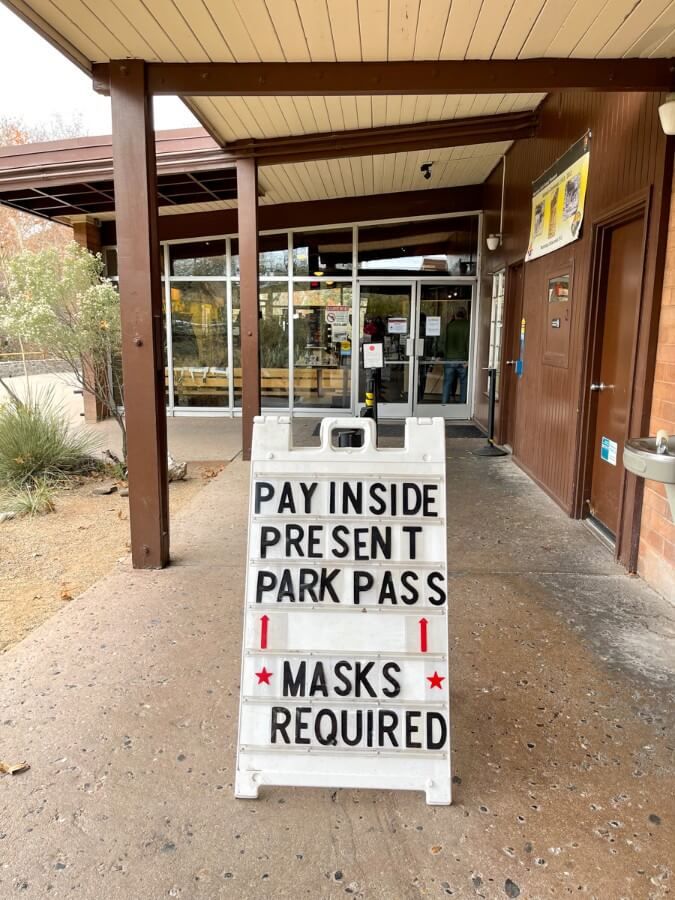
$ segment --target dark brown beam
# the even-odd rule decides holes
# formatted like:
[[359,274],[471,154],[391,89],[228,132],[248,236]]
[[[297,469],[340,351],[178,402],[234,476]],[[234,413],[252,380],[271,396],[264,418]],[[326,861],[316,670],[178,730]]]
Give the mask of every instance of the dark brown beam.
[[[582,90],[587,91],[670,91],[673,84],[673,64],[671,59],[564,59],[410,61],[392,62],[228,63],[148,63],[148,83],[151,94],[198,96],[289,96],[520,93]],[[114,63],[93,65],[94,89],[101,93],[108,93],[110,83],[110,67]]]
[[[318,226],[369,220],[479,211],[483,209],[483,184],[456,187],[421,190],[303,202],[263,205],[258,208],[258,224],[261,231],[289,228],[310,228]],[[159,233],[161,241],[207,237],[238,233],[237,209],[224,209],[207,212],[159,216]],[[116,225],[114,221],[104,221],[101,226],[104,246],[113,246],[116,242]]]
[[153,130],[152,99],[147,92],[146,67],[142,61],[128,61],[123,66],[112,64],[111,70],[114,175],[118,234],[117,239],[119,286],[122,327],[122,354],[127,441],[132,561],[135,568],[159,568],[169,562],[169,525],[166,418],[164,389],[163,330],[159,257],[155,143]]
[[255,159],[242,159],[237,164],[238,214],[240,285],[240,327],[242,382],[242,448],[244,460],[250,460],[251,456],[253,421],[254,417],[260,414],[259,298],[258,255],[258,188],[257,165]]
[[268,165],[418,150],[427,150],[530,138],[535,134],[539,117],[535,110],[490,116],[483,116],[373,128],[310,134],[259,140],[245,140],[227,143],[224,148],[228,155],[236,157],[255,156],[260,166]]

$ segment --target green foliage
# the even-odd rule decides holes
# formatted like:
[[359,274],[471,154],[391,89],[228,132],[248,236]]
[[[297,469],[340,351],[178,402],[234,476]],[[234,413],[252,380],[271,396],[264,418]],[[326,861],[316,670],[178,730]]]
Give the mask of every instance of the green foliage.
[[53,390],[45,390],[35,395],[29,394],[25,401],[15,399],[0,407],[0,483],[17,489],[24,487],[31,489],[39,481],[55,483],[75,474],[89,470],[97,465],[92,459],[92,454],[96,447],[96,441],[86,433],[77,433],[72,431],[61,408],[54,400]]
[[37,345],[50,352],[52,356],[79,365],[82,356],[88,356],[96,365],[107,366],[108,361],[121,351],[121,331],[118,295],[112,283],[102,277],[104,265],[100,254],[94,255],[72,241],[64,251],[51,247],[35,252],[26,251],[16,255],[8,265],[6,296],[0,299],[0,331],[26,344]]
[[41,477],[32,479],[28,482],[20,485],[11,485],[3,489],[0,493],[0,512],[9,513],[14,517],[41,515],[55,511],[54,492],[54,482],[47,478]]

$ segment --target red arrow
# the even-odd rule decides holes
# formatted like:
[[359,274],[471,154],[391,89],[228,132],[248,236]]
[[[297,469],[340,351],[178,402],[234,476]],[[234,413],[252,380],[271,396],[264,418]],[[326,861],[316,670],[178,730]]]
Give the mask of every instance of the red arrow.
[[428,648],[427,641],[427,629],[428,621],[426,618],[422,618],[419,620],[420,628],[420,646],[421,652],[426,653]]
[[260,649],[267,649],[267,642],[268,626],[269,618],[266,614],[261,617],[261,626]]

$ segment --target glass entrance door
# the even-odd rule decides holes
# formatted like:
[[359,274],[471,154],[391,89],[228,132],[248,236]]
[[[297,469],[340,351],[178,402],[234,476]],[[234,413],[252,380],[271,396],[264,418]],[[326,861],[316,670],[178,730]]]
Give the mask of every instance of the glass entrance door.
[[472,307],[473,285],[465,283],[453,284],[436,284],[420,283],[418,296],[415,337],[415,415],[431,415],[465,420],[470,417],[470,384],[472,332]]
[[365,395],[366,375],[363,366],[363,343],[382,343],[384,365],[380,373],[378,412],[381,418],[402,418],[412,415],[412,380],[413,370],[411,357],[413,352],[413,299],[414,285],[410,283],[386,283],[372,284],[361,282],[359,288],[359,381],[358,398],[361,403]]

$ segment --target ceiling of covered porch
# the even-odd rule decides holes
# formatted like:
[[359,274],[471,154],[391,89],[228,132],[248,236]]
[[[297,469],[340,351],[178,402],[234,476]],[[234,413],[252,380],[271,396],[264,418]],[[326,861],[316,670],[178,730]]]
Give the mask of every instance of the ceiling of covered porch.
[[[196,0],[187,4],[169,0],[122,0],[94,4],[83,0],[2,0],[87,72],[112,59],[136,58],[159,63],[273,63],[478,60],[509,60],[541,58],[602,59],[628,57],[666,57],[675,52],[675,3],[670,0],[604,0],[595,4],[573,0],[283,0]],[[526,93],[478,93],[339,96],[186,96],[182,97],[212,137],[226,152],[232,143],[312,135],[339,136],[341,132],[486,117],[536,109],[546,95],[542,91]],[[381,147],[369,154],[260,165],[261,204],[269,204],[459,186],[482,183],[511,145],[511,140],[487,140],[483,143],[383,152]],[[160,213],[170,215],[236,206],[235,196],[198,202],[163,204]],[[426,180],[419,166],[432,161],[432,177]],[[114,212],[101,209],[99,218],[111,218]]]

